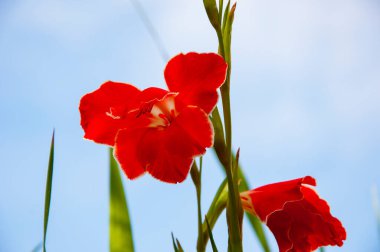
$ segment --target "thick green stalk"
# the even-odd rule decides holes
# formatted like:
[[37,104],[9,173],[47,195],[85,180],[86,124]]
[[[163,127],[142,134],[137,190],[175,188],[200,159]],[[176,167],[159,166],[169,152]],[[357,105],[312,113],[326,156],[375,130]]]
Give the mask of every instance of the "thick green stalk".
[[[230,46],[231,41],[230,37],[230,33],[222,32],[221,29],[216,32],[218,33],[219,45],[220,50],[225,55],[222,55],[226,61],[228,65],[226,80],[221,89],[222,101],[224,118],[226,147],[225,152],[225,159],[226,157],[225,168],[228,182],[229,196],[227,207],[227,216],[229,228],[229,243],[233,251],[242,251],[241,221],[239,217],[241,212],[240,199],[237,184],[237,177],[233,174],[232,163],[232,124],[231,115],[230,92],[230,83],[231,63]],[[232,19],[227,18],[228,22],[232,23]],[[227,39],[224,35],[227,35]],[[230,13],[228,13],[229,17]]]
[[226,141],[226,147],[225,156],[226,160],[225,167],[228,183],[229,194],[229,198],[227,206],[227,216],[229,227],[229,236],[231,248],[235,251],[242,251],[242,240],[238,208],[238,204],[237,200],[240,200],[240,197],[237,197],[238,192],[236,192],[237,186],[237,180],[234,178],[232,170],[232,131],[231,112],[230,108],[229,83],[229,76],[227,76],[227,80],[221,90],[222,96],[222,100],[224,116],[225,131]]
[[[255,232],[257,237],[259,240],[262,247],[265,252],[270,252],[270,250],[268,242],[265,235],[263,227],[260,220],[255,216],[251,214],[247,213],[246,216],[248,220]],[[238,170],[238,179],[240,180],[239,187],[239,191],[246,191],[251,189],[240,165],[239,164],[237,168]],[[224,167],[226,162],[225,155],[225,147],[221,146],[214,145],[214,150],[220,162]],[[215,140],[215,143],[224,143],[220,140]],[[235,160],[234,154],[231,159]]]
[[[230,52],[231,34],[232,25],[235,7],[235,5],[230,9],[226,9],[226,14],[225,18],[226,22],[225,28],[222,29],[222,21],[223,19],[220,14],[222,12],[223,6],[220,4],[218,12],[215,0],[203,0],[207,15],[208,15],[210,22],[216,31],[219,43],[219,52],[228,65],[227,75],[225,82],[221,88],[222,99],[225,129],[226,144],[225,155],[226,162],[223,164],[225,169],[228,183],[228,190],[227,219],[229,234],[229,251],[238,252],[242,252],[242,242],[240,212],[239,208],[240,204],[240,198],[238,193],[237,178],[234,178],[232,166],[232,124],[231,119],[230,96],[229,86],[230,82],[231,58]],[[226,8],[230,8],[228,4]]]

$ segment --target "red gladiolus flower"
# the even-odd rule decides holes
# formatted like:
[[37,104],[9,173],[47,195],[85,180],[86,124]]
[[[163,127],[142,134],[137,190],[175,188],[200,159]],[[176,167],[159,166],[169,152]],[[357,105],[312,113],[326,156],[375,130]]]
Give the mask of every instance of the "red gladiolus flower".
[[225,82],[227,65],[221,56],[213,53],[203,54],[190,53],[177,55],[168,62],[164,73],[169,91],[153,87],[141,91],[130,84],[118,83],[109,81],[93,92],[83,96],[80,103],[81,125],[85,132],[85,138],[101,144],[106,144],[114,147],[114,155],[129,179],[134,179],[147,172],[157,179],[171,183],[182,182],[186,177],[192,164],[194,157],[204,154],[206,148],[213,146],[213,128],[208,116],[216,105],[218,97],[217,89]]
[[248,191],[241,193],[241,197],[243,208],[247,211],[259,217],[267,225],[274,235],[277,241],[280,252],[308,252],[313,251],[321,246],[334,245],[342,246],[343,242],[346,238],[346,232],[340,221],[331,215],[329,206],[326,201],[320,198],[313,186],[317,186],[314,178],[307,176],[307,177],[267,185]]

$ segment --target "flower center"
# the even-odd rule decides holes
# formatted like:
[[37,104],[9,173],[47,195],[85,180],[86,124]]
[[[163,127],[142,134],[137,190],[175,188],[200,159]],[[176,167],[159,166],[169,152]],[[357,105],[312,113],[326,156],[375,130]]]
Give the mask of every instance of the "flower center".
[[150,111],[150,118],[151,122],[149,126],[150,127],[166,127],[170,126],[170,125],[178,114],[178,113],[175,108],[175,101],[174,101],[176,94],[167,94],[163,99],[158,101],[159,102],[154,103]]
[[149,102],[144,103],[137,111],[136,118],[144,116],[143,117],[148,120],[147,127],[162,128],[168,127],[173,121],[178,114],[175,107],[175,97],[178,93],[169,93],[160,100],[153,100]]

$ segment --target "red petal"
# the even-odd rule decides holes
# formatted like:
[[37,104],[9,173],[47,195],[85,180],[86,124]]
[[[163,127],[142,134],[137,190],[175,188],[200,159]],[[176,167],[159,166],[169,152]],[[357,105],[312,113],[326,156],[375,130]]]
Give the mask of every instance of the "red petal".
[[132,85],[108,81],[105,83],[98,89],[91,93],[89,93],[82,97],[79,108],[81,116],[81,125],[85,132],[85,138],[92,140],[98,143],[107,144],[111,146],[114,146],[115,137],[119,129],[125,127],[126,123],[127,123],[126,116],[128,112],[135,105],[135,98],[141,91]]
[[[300,185],[304,183],[311,185],[315,185],[315,181],[313,177],[307,176],[307,177],[281,182],[266,185],[247,192],[251,198],[254,198],[254,202],[253,202],[256,213],[262,221],[266,222],[266,219],[268,215],[277,210],[282,208],[286,201],[291,201],[303,199],[303,195],[300,189]],[[258,206],[266,206],[264,207],[256,207]]]
[[137,96],[137,100],[141,103],[142,102],[148,102],[154,100],[159,100],[163,98],[168,92],[169,91],[159,88],[155,87],[152,87],[145,89]]
[[[330,210],[326,202],[318,197],[314,191],[310,189],[305,189],[314,195],[310,198],[305,195],[305,199],[298,201],[286,203],[283,209],[275,212],[268,217],[268,222],[267,224],[275,236],[279,244],[280,251],[285,251],[289,248],[287,243],[282,246],[281,244],[284,240],[285,235],[287,236],[288,240],[292,245],[293,251],[313,251],[322,246],[335,245],[342,246],[343,242],[346,238],[346,233],[340,222],[330,214]],[[311,205],[314,204],[319,204],[318,209]],[[283,228],[285,223],[289,226],[285,229]],[[315,199],[315,202],[310,201]]]
[[262,220],[266,220],[267,225],[273,233],[278,243],[280,252],[293,251],[307,252],[312,251],[321,246],[334,245],[342,246],[343,242],[346,238],[346,233],[340,221],[331,215],[327,202],[320,198],[314,189],[315,181],[311,176],[298,179],[267,185],[241,194],[244,208],[253,213],[257,214]]
[[183,106],[192,105],[200,107],[208,114],[212,111],[216,104],[218,97],[217,90],[225,81],[227,69],[227,65],[221,56],[213,53],[197,54],[199,53],[190,53],[186,54],[180,54],[171,59],[168,63],[164,72],[166,81],[169,89],[172,92],[179,92],[177,100],[179,105]]
[[177,183],[182,182],[186,177],[195,156],[205,153],[205,148],[213,146],[213,129],[207,115],[200,109],[196,107],[186,107],[181,112],[168,127],[146,128],[125,129],[120,131],[117,137],[115,151],[116,156],[121,166],[129,178],[134,178],[141,174],[146,170],[154,177],[162,181],[170,183]]
[[140,160],[140,150],[144,148],[141,139],[143,139],[147,129],[140,130],[132,129],[123,129],[125,130],[120,130],[117,136],[114,149],[114,155],[126,175],[130,179],[134,179],[140,176],[145,173],[145,167],[144,163]]

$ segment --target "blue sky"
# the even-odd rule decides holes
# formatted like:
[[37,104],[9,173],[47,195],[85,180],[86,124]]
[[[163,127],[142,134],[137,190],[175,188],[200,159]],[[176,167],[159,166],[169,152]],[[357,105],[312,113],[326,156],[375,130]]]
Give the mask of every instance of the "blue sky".
[[[252,185],[258,185],[310,175],[318,180],[317,190],[330,204],[333,214],[341,219],[348,232],[348,238],[343,248],[328,248],[327,251],[379,251],[380,247],[372,201],[371,188],[380,186],[380,37],[380,4],[376,0],[238,1],[234,27],[232,79],[233,145],[241,148],[241,162]],[[107,148],[84,140],[79,123],[78,103],[82,95],[95,89],[106,80],[112,80],[132,83],[141,88],[152,86],[165,87],[163,72],[165,64],[130,1],[126,0],[99,1],[27,0],[7,1],[0,2],[0,112],[2,116],[0,136],[0,252],[29,251],[42,239],[44,190],[51,129],[56,128],[56,160],[47,248],[51,251],[108,251],[108,171]],[[134,181],[124,180],[132,219],[137,252],[154,251],[171,251],[170,232],[174,232],[188,252],[194,249],[197,229],[196,220],[195,192],[190,179],[179,185],[164,184],[146,176]],[[158,1],[141,1],[160,35],[170,55],[192,51],[207,52],[216,50],[217,40],[203,9],[202,1],[170,0]],[[223,176],[211,151],[205,156],[203,206],[205,212]],[[226,246],[225,220],[221,218],[215,228],[216,241],[222,252]],[[245,251],[259,251],[257,242],[246,224],[244,243]],[[277,247],[269,234],[275,252]]]

